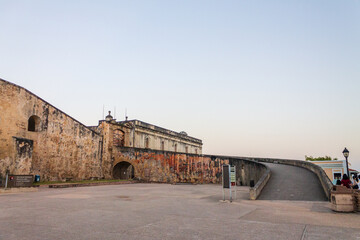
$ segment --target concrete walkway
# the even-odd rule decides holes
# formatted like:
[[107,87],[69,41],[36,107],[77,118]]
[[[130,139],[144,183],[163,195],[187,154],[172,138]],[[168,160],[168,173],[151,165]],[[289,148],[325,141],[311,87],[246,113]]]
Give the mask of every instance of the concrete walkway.
[[327,198],[324,192],[319,180],[315,174],[308,170],[303,168],[279,164],[265,163],[270,169],[272,174],[270,179],[257,200],[283,200],[318,201],[327,201]]
[[58,240],[75,240],[82,239],[86,240],[151,239],[238,239],[275,239],[279,240],[304,239],[360,239],[360,213],[343,214],[330,211],[329,202],[275,201],[256,201],[246,200],[249,196],[249,189],[245,187],[238,187],[238,199],[231,203],[223,203],[219,201],[222,197],[221,185],[179,185],[157,184],[131,184],[129,185],[115,185],[79,188],[54,189],[42,188],[37,192],[29,193],[5,194],[0,195],[0,240],[41,240],[45,239]]

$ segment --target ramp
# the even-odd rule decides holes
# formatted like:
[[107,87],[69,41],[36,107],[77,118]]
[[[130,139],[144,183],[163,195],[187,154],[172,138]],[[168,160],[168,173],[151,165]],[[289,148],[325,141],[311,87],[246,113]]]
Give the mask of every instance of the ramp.
[[316,175],[312,172],[304,168],[280,164],[264,163],[266,165],[270,168],[271,172],[271,177],[258,199],[259,200],[283,200],[306,201],[327,201],[327,198],[321,185],[319,180]]

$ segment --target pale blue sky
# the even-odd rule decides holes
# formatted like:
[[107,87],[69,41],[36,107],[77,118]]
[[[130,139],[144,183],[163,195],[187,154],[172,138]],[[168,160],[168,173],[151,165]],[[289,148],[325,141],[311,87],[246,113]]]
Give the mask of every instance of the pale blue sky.
[[102,116],[103,105],[110,110],[117,109],[116,119],[123,120],[126,107],[130,119],[137,119],[177,131],[185,130],[189,135],[202,139],[204,143],[204,153],[214,154],[304,159],[304,155],[321,156],[328,155],[342,159],[342,151],[345,146],[350,150],[350,161],[353,167],[360,168],[360,2],[355,0],[261,1],[149,1],[4,1],[0,0],[0,77],[23,86],[85,124],[94,126]]

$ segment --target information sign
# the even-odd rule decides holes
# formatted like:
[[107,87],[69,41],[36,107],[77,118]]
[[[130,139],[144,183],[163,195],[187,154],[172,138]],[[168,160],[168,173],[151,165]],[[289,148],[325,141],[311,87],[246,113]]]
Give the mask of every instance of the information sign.
[[231,186],[235,186],[236,184],[236,178],[235,167],[230,167],[230,178]]
[[223,188],[230,188],[229,170],[229,167],[231,166],[227,165],[223,165]]
[[34,179],[33,175],[9,175],[8,180],[8,187],[31,187],[33,184]]

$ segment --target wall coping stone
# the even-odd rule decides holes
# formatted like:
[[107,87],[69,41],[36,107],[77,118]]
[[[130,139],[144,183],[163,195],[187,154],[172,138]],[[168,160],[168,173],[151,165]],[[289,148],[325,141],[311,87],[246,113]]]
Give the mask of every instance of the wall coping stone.
[[250,199],[252,200],[256,200],[260,195],[262,191],[268,182],[271,176],[271,171],[269,167],[265,165],[260,163],[262,165],[266,168],[266,170],[264,174],[262,176],[258,181],[254,187],[250,188]]

